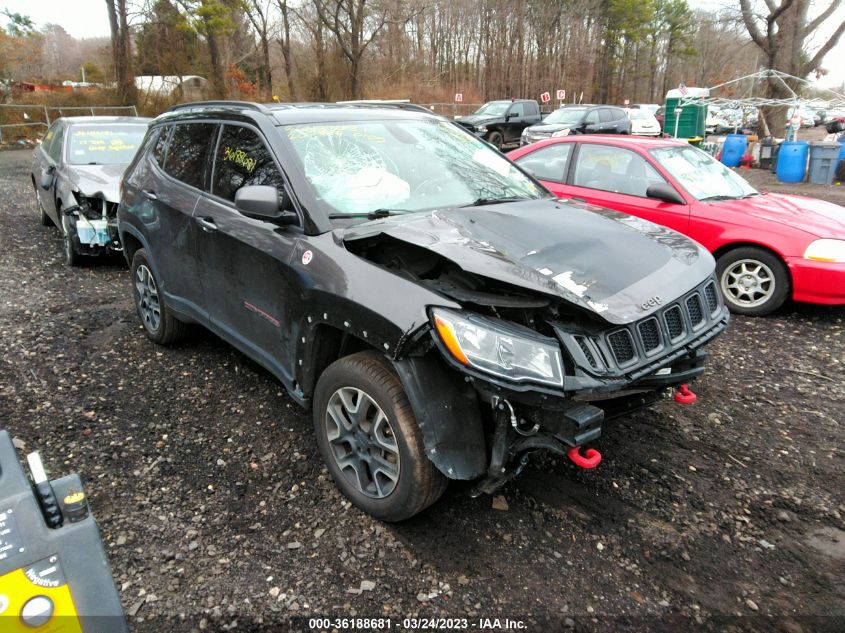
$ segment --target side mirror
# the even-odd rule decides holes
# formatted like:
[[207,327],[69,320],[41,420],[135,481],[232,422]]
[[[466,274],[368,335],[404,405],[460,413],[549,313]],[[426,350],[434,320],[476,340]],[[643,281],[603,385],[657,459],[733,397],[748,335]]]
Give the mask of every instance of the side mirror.
[[41,186],[44,190],[48,190],[52,186],[54,179],[55,170],[55,166],[51,165],[46,169],[42,170],[40,182]]
[[289,210],[291,202],[285,191],[281,194],[275,187],[264,185],[243,186],[235,192],[235,206],[245,216],[260,220],[272,222],[281,225],[298,224],[299,218],[295,212]]
[[675,204],[686,204],[686,202],[674,188],[667,184],[660,183],[651,185],[647,188],[646,193],[647,197]]
[[517,118],[518,116],[516,112],[508,112],[505,117],[506,122],[508,120],[509,120],[513,118]]

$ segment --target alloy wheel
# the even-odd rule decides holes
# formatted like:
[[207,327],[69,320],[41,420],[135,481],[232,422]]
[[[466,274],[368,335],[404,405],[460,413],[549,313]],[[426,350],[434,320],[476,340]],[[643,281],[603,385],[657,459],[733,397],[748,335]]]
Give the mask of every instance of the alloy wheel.
[[144,324],[147,329],[153,332],[158,331],[161,323],[161,307],[156,284],[153,275],[146,265],[142,264],[137,267],[135,284],[138,295],[138,308]]
[[395,489],[399,479],[400,465],[399,447],[388,417],[377,403],[365,392],[358,388],[342,387],[334,392],[328,401],[325,417],[325,430],[331,453],[343,476],[361,493],[372,498],[381,499],[390,495]]
[[776,284],[773,271],[765,264],[759,261],[751,259],[742,259],[733,263],[723,272],[720,284],[724,296],[736,305],[745,308],[752,308],[762,305],[771,299],[775,291]]

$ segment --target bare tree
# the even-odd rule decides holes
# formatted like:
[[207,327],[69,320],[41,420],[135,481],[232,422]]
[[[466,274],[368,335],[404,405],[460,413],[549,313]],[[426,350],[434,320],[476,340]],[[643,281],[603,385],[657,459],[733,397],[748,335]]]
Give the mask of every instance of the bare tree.
[[366,50],[387,22],[387,14],[383,12],[376,12],[367,0],[323,0],[315,2],[320,20],[335,36],[337,43],[349,63],[350,90],[353,98],[361,99],[363,94],[361,83],[361,61]]
[[280,34],[278,39],[283,57],[288,90],[289,101],[298,101],[293,75],[293,57],[291,45],[291,22],[290,17],[291,9],[288,4],[288,0],[277,0],[278,5],[282,21]]
[[[750,0],[740,0],[740,9],[743,22],[752,40],[765,56],[767,68],[781,71],[796,77],[802,78],[819,69],[825,56],[838,42],[845,30],[845,19],[838,25],[830,38],[814,52],[807,51],[807,40],[824,23],[835,14],[843,0],[829,0],[829,5],[812,20],[808,18],[812,0],[766,0],[762,13],[757,12],[760,8]],[[767,83],[767,96],[784,99],[791,97],[790,89],[797,90],[796,81],[785,84],[771,77]],[[764,109],[764,117],[772,133],[783,127],[775,122],[786,120],[785,107]]]
[[134,103],[136,95],[132,68],[131,45],[131,35],[129,31],[126,0],[106,0],[111,34],[112,53],[119,99],[125,104]]
[[258,35],[260,48],[259,80],[261,92],[265,96],[272,94],[272,72],[270,58],[270,9],[269,0],[250,0],[244,3],[245,12],[250,22]]

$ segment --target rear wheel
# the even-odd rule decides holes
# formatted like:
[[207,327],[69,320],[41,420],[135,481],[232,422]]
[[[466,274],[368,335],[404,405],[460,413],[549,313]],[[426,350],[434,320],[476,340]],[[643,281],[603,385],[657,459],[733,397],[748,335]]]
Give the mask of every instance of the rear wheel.
[[400,381],[391,365],[379,354],[367,351],[345,357],[335,362],[323,372],[316,387],[313,404],[313,418],[319,449],[338,488],[356,505],[373,516],[385,521],[401,521],[418,513],[436,501],[446,488],[447,480],[425,455],[422,435]]
[[45,211],[39,195],[38,194],[37,187],[34,182],[33,185],[35,194],[36,210],[39,217],[40,224],[44,226],[52,226],[54,221],[50,218]]
[[167,306],[163,296],[159,291],[159,284],[153,273],[144,249],[139,249],[133,256],[131,271],[131,276],[133,284],[133,293],[137,311],[148,337],[154,342],[161,345],[169,345],[177,342],[183,338],[187,330],[187,325],[175,318]]
[[717,274],[722,294],[727,305],[732,312],[752,316],[761,316],[769,314],[782,306],[789,294],[789,275],[783,263],[774,254],[756,247],[741,247],[725,253],[717,261]]

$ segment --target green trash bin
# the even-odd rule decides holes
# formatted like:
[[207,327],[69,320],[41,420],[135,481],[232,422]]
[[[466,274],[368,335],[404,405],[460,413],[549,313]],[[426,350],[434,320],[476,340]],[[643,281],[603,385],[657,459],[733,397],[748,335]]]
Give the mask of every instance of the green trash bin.
[[809,166],[808,181],[813,184],[828,185],[832,184],[836,170],[840,151],[840,144],[833,142],[814,142],[810,143],[809,154]]

